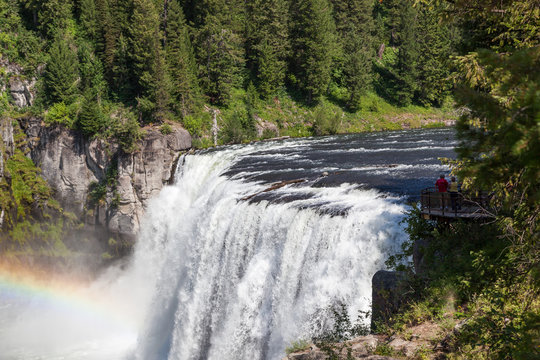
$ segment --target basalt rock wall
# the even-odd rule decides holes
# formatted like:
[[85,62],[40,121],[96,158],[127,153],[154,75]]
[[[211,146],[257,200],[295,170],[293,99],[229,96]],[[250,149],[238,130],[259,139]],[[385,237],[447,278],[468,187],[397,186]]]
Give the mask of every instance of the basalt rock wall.
[[[148,127],[143,129],[143,135],[136,145],[136,151],[126,153],[115,144],[104,140],[87,138],[77,131],[60,126],[46,125],[41,117],[20,115],[16,121],[7,115],[0,118],[0,181],[4,176],[4,163],[14,152],[14,131],[13,122],[17,121],[28,137],[26,143],[28,155],[42,171],[42,175],[54,190],[54,196],[65,210],[73,213],[86,224],[85,231],[91,231],[94,226],[97,234],[112,233],[126,239],[133,239],[138,232],[143,214],[148,200],[159,192],[163,186],[171,180],[175,165],[180,153],[191,147],[191,138],[188,132],[178,124],[171,124],[172,132],[163,135],[157,127]],[[6,94],[8,102],[7,106],[19,112],[32,105],[36,96],[36,78],[25,74],[22,67],[9,61],[0,55],[0,94]],[[3,211],[0,217],[0,225],[3,217]]]
[[[58,126],[46,126],[40,118],[32,117],[22,122],[25,131],[29,138],[30,153],[33,161],[42,171],[42,175],[55,191],[55,196],[65,210],[72,212],[89,226],[101,227],[125,239],[133,239],[138,232],[141,220],[148,200],[158,193],[164,185],[171,180],[176,162],[181,152],[191,147],[191,138],[188,132],[179,125],[175,126],[170,134],[164,135],[156,128],[144,128],[144,135],[138,143],[134,152],[126,153],[116,146],[103,140],[86,138],[81,133]],[[95,190],[100,186],[104,189],[102,194]]]

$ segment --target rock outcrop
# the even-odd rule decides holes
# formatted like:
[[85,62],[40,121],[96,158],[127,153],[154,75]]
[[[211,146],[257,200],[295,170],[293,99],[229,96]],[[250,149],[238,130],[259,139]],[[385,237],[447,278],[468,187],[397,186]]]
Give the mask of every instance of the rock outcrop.
[[108,222],[108,228],[116,233],[133,236],[139,231],[140,220],[149,199],[158,194],[162,187],[172,180],[175,164],[181,151],[189,149],[191,145],[191,138],[188,132],[179,126],[175,126],[172,133],[167,135],[161,134],[158,129],[148,129],[144,138],[139,144],[139,150],[131,154],[121,154],[117,160],[118,182],[117,190],[119,198],[119,202]]
[[[12,120],[8,118],[0,118],[0,182],[2,181],[5,175],[5,161],[13,154],[14,150],[14,142]],[[0,229],[3,227],[5,214],[4,209],[0,209]]]
[[0,58],[0,66],[5,73],[5,78],[0,87],[0,91],[4,92],[7,90],[11,96],[11,100],[14,105],[19,108],[29,107],[33,104],[35,96],[35,91],[36,79],[32,78],[28,79],[24,74],[21,66],[9,62],[5,59]]
[[405,274],[400,272],[380,270],[381,271],[376,272],[372,279],[372,313],[371,326],[372,330],[375,329],[377,322],[385,322],[397,311],[403,299],[404,289],[403,289]]
[[279,129],[276,124],[266,121],[265,121],[261,118],[257,116],[255,118],[256,122],[255,127],[256,127],[257,135],[260,138],[264,136],[271,137],[275,137],[279,136]]
[[[115,145],[96,139],[89,140],[78,132],[57,126],[45,126],[39,118],[29,118],[23,125],[28,136],[32,159],[42,171],[42,175],[55,191],[57,197],[64,209],[70,211],[90,225],[102,226],[126,239],[133,239],[139,231],[140,221],[148,200],[159,192],[163,186],[170,181],[180,152],[191,147],[191,138],[188,132],[179,125],[172,125],[173,131],[165,136],[156,128],[146,128],[144,137],[137,143],[137,150],[132,153],[125,153]],[[90,194],[91,188],[101,184],[110,184],[115,183],[99,201],[91,201]]]
[[421,238],[415,240],[413,244],[413,251],[412,255],[414,268],[416,276],[421,276],[425,275],[426,271],[428,270],[425,261],[425,254],[429,247],[431,239],[427,238]]
[[332,351],[324,351],[312,343],[307,350],[291,353],[282,360],[326,360],[331,358],[331,353],[341,359],[348,359],[350,357],[354,359],[373,360],[398,360],[390,356],[383,356],[374,354],[378,345],[384,343],[386,339],[382,336],[370,335],[366,336],[361,336],[342,343],[328,344]]
[[[435,323],[429,321],[410,328],[404,333],[389,335],[370,335],[357,337],[341,343],[335,343],[325,344],[325,348],[330,350],[324,351],[312,343],[308,349],[290,354],[282,360],[327,360],[333,358],[347,359],[378,360],[419,359],[442,359],[445,347],[444,341],[448,341],[444,336],[445,330]],[[335,355],[332,357],[328,354]],[[385,356],[379,354],[386,354]]]

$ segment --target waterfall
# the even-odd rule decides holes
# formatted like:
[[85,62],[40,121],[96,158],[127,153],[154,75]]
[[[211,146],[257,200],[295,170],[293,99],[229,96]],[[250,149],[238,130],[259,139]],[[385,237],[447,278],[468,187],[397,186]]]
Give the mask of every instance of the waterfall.
[[337,187],[287,186],[273,191],[279,194],[292,195],[288,201],[244,201],[240,199],[267,188],[268,184],[246,181],[241,174],[232,177],[226,173],[236,161],[261,147],[276,146],[257,144],[186,156],[179,162],[175,184],[167,187],[150,203],[135,252],[131,272],[142,279],[141,296],[146,297],[146,316],[133,357],[142,360],[187,359],[280,359],[285,355],[284,350],[294,340],[310,338],[319,323],[329,316],[326,309],[337,301],[346,302],[350,317],[355,319],[359,310],[369,310],[371,295],[371,278],[376,271],[383,268],[386,254],[395,252],[405,237],[400,222],[405,207],[399,199],[375,190],[362,190],[355,184],[343,184]]

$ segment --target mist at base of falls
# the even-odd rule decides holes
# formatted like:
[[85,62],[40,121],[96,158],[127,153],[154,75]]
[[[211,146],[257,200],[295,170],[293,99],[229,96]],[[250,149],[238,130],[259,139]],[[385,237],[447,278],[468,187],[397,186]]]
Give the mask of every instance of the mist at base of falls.
[[[66,304],[46,304],[46,312],[59,312],[57,323],[38,313],[45,305],[36,301],[18,305],[7,302],[7,308],[0,308],[0,314],[12,314],[7,323],[0,325],[0,334],[23,334],[39,322],[41,330],[53,325],[62,328],[56,333],[50,333],[46,346],[38,341],[18,344],[0,335],[0,348],[11,350],[11,359],[180,359],[281,359],[285,354],[285,348],[297,339],[311,339],[330,318],[329,308],[336,303],[346,303],[350,318],[355,320],[359,311],[370,310],[371,278],[376,271],[383,268],[388,255],[397,251],[405,236],[400,222],[404,216],[404,198],[413,195],[418,187],[430,184],[442,170],[434,155],[451,156],[452,133],[445,129],[419,132],[403,132],[271,142],[244,146],[234,146],[183,157],[179,163],[175,184],[167,187],[150,203],[133,256],[125,269],[112,269],[93,285],[80,291],[99,299],[101,313],[112,313],[124,320],[113,321],[107,316],[94,324],[79,313],[65,313]],[[85,329],[81,335],[69,340],[70,347],[57,338],[69,333],[69,327]],[[303,181],[265,192],[272,183],[293,179]],[[21,307],[21,315],[14,316],[10,308]]]

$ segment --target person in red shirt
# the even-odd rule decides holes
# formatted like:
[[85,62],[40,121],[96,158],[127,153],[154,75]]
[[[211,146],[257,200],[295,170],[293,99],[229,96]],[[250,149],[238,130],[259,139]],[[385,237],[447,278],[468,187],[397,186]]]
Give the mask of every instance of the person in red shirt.
[[438,189],[439,192],[447,192],[448,187],[448,183],[446,179],[445,181],[445,175],[440,175],[440,177],[436,182],[435,184]]
[[445,181],[445,177],[444,174],[442,174],[435,184],[438,189],[438,192],[441,193],[440,196],[440,201],[441,209],[445,209],[445,194],[443,193],[446,193],[448,188],[448,183],[446,179]]

